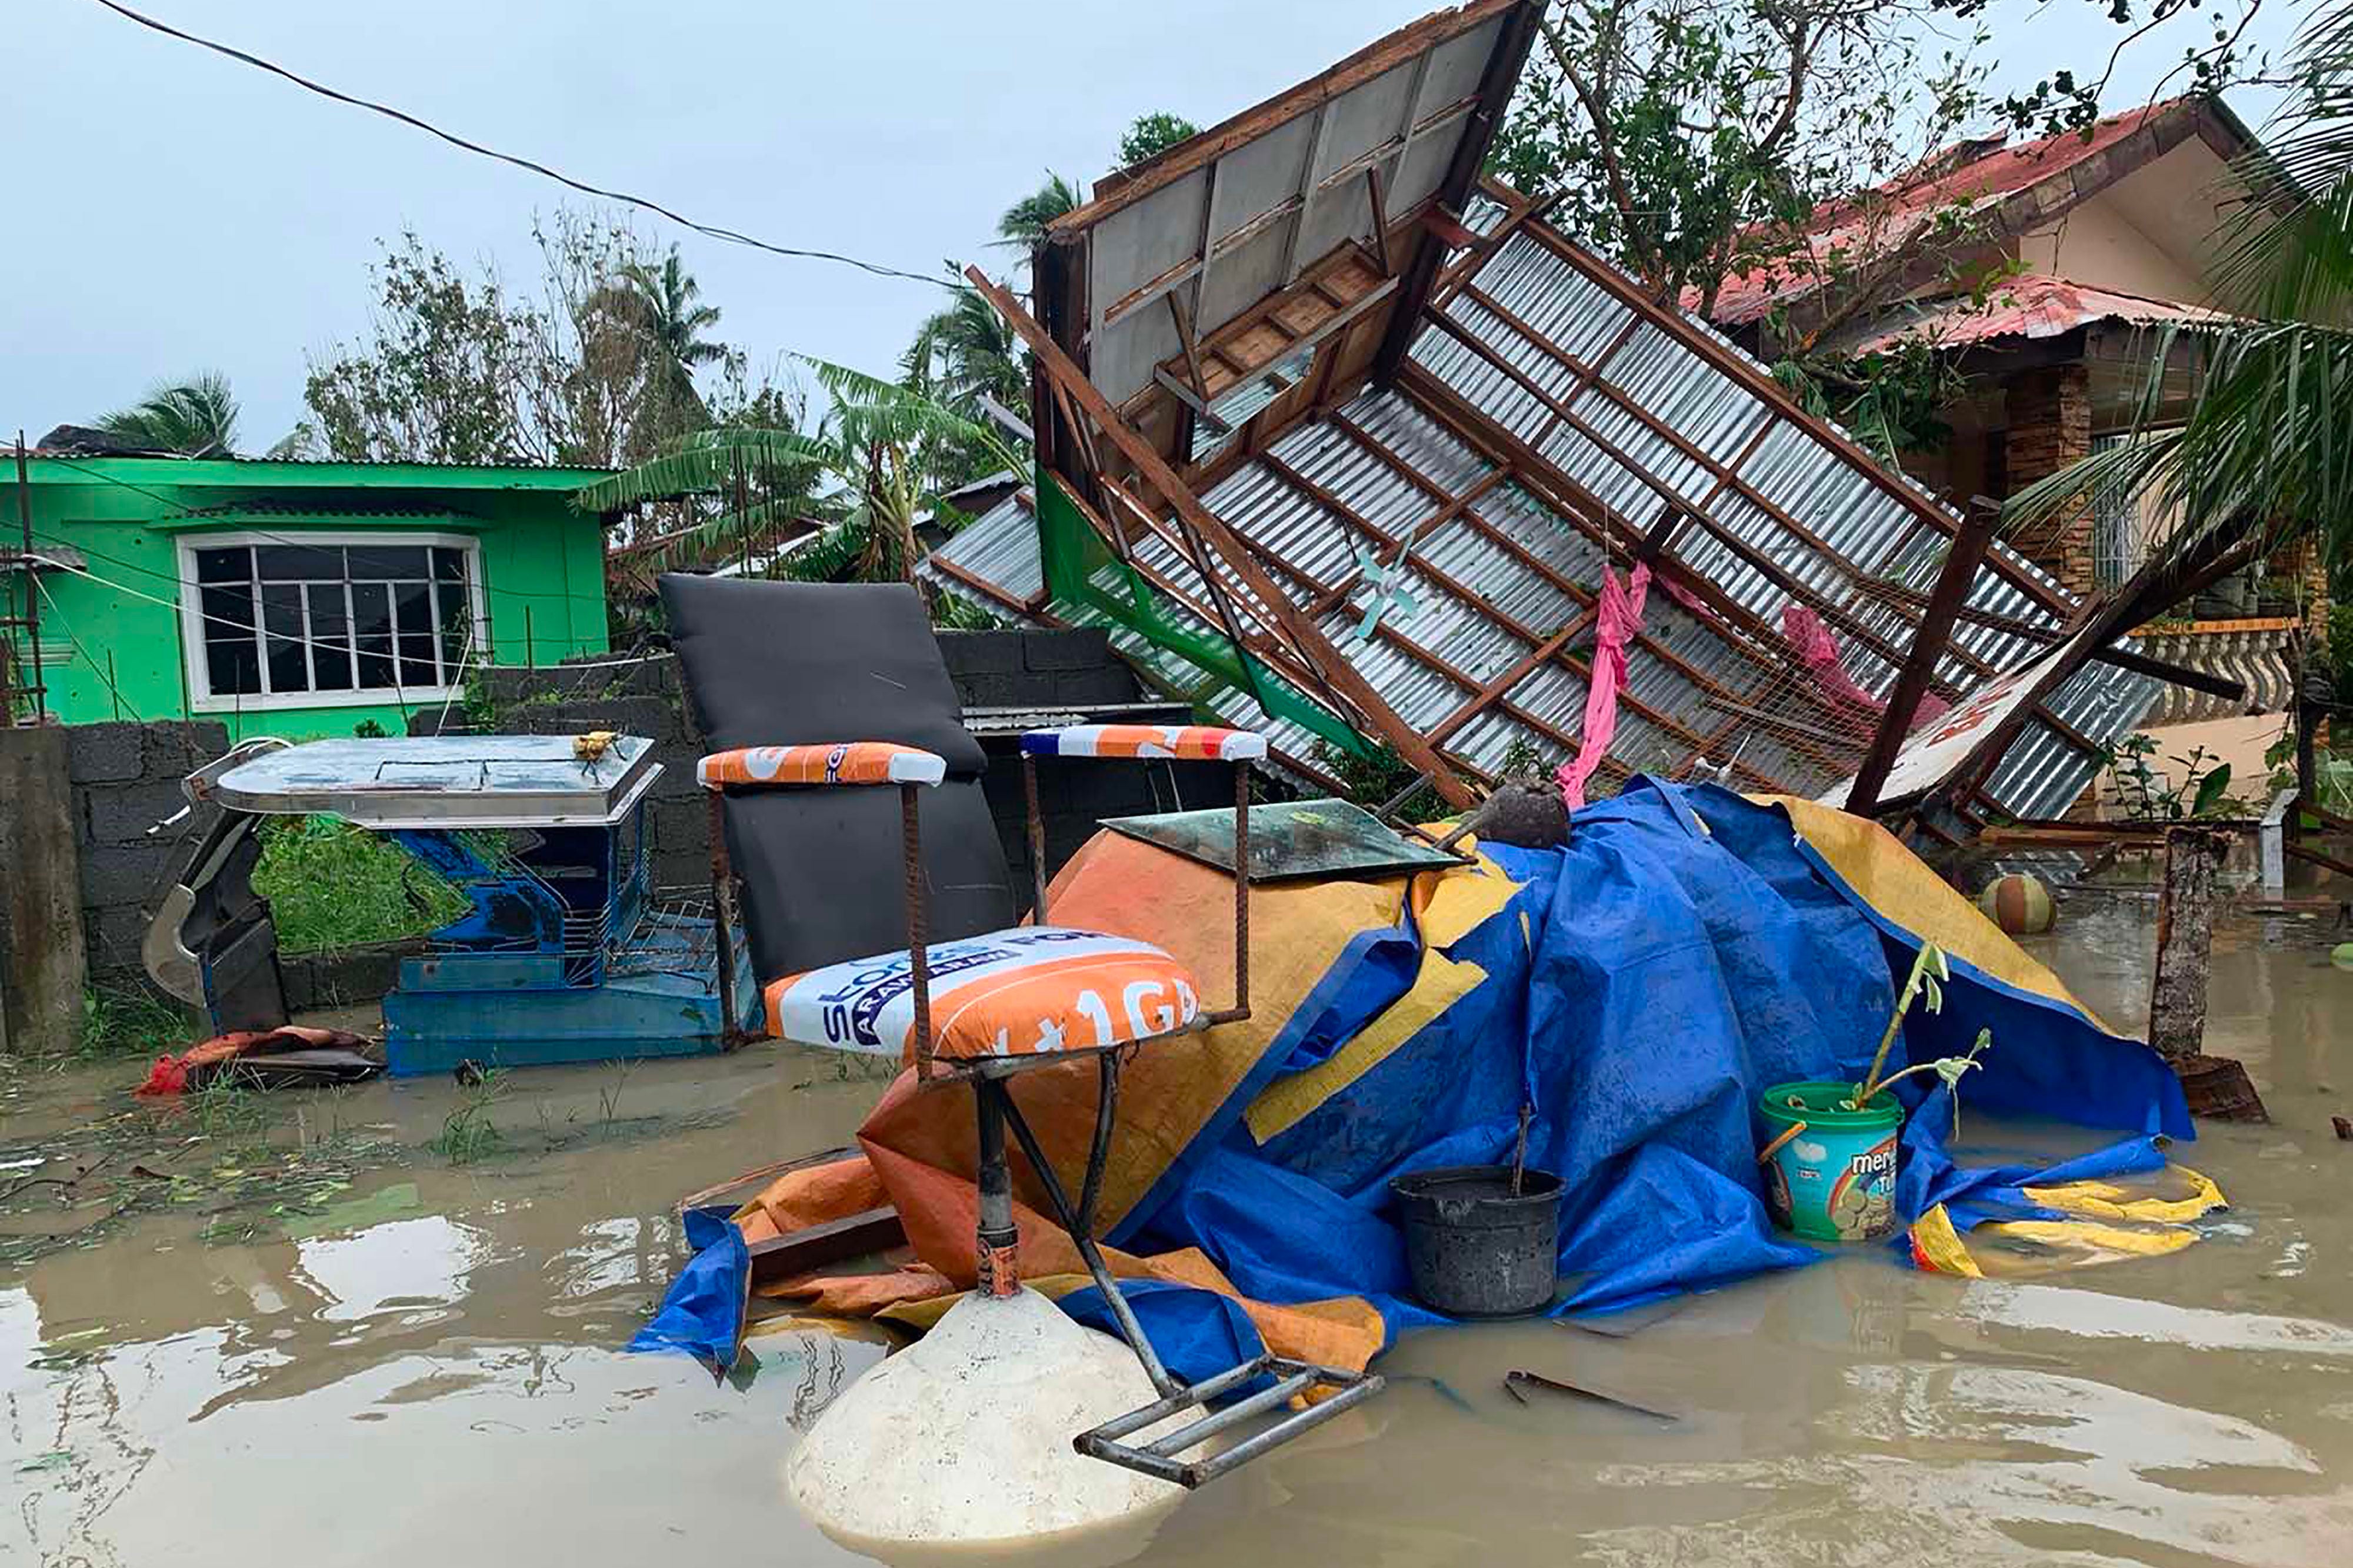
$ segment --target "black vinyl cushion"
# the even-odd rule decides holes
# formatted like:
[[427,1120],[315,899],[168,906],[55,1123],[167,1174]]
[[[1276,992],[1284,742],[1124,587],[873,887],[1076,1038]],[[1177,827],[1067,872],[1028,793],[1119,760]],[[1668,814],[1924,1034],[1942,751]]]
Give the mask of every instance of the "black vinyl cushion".
[[[884,740],[935,752],[948,763],[947,782],[918,792],[928,939],[947,941],[1011,926],[1016,908],[1004,851],[979,782],[987,757],[962,725],[960,707],[919,595],[904,584],[809,584],[666,574],[659,584],[690,701],[710,748]],[[762,981],[907,945],[900,790],[886,786],[729,790],[724,811],[729,853],[742,883],[754,965]]]
[[743,580],[674,574],[660,577],[659,586],[687,687],[703,735],[715,751],[771,744],[879,741],[919,747],[943,756],[952,777],[977,778],[987,765],[981,747],[962,727],[960,706],[918,593],[904,584],[827,584]]

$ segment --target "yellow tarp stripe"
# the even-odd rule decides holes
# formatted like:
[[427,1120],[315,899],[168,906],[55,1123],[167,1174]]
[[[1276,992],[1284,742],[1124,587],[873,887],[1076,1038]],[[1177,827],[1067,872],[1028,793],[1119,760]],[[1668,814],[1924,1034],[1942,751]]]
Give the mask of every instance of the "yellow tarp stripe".
[[2177,1165],[2169,1167],[2192,1184],[2191,1195],[2177,1199],[2129,1195],[2129,1190],[2106,1182],[2088,1181],[2042,1187],[2023,1184],[2021,1190],[2042,1205],[2094,1218],[2179,1224],[2228,1205],[2226,1199],[2212,1180],[2189,1168]]
[[1970,1278],[1983,1278],[1983,1274],[1953,1224],[1944,1205],[1939,1204],[1924,1212],[1912,1225],[1910,1235],[1915,1263],[1926,1270]]
[[1275,1080],[1252,1101],[1244,1116],[1254,1141],[1262,1144],[1297,1124],[1334,1096],[1367,1073],[1487,977],[1479,965],[1455,961],[1433,951],[1425,952],[1414,986],[1333,1056],[1309,1068]]
[[2013,1237],[2052,1247],[2092,1247],[2145,1256],[2162,1256],[2185,1248],[2200,1240],[2197,1231],[2180,1226],[2155,1226],[2143,1229],[2128,1229],[2085,1220],[2016,1220],[1986,1223],[1978,1231],[1994,1237]]
[[[1505,876],[1499,867],[1482,855],[1475,868],[1416,875],[1413,880],[1410,900],[1418,933],[1426,947],[1441,949],[1450,947],[1505,908],[1521,886]],[[1476,852],[1476,839],[1465,839],[1461,847]]]
[[1784,808],[1805,842],[1821,856],[1852,892],[1915,938],[1933,942],[1948,954],[2015,988],[2073,1008],[2108,1033],[2115,1034],[2047,968],[2029,956],[1988,917],[1914,856],[1894,848],[1894,837],[1876,823],[1796,797],[1761,795],[1751,798]]
[[1245,1112],[1245,1121],[1256,1142],[1263,1143],[1297,1124],[1332,1097],[1360,1079],[1487,977],[1481,966],[1449,959],[1440,952],[1504,910],[1520,887],[1482,856],[1476,868],[1415,876],[1409,896],[1415,928],[1425,948],[1413,987],[1334,1055],[1311,1068],[1278,1079],[1261,1092]]

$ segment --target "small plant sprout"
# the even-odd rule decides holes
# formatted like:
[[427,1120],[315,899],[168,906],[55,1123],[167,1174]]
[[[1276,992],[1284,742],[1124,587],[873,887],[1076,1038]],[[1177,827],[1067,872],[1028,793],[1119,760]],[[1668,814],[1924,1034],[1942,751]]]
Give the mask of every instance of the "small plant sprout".
[[1926,1010],[1931,1014],[1940,1014],[1943,1001],[1942,984],[1951,979],[1947,955],[1933,942],[1924,941],[1903,988],[1899,994],[1873,1059],[1858,1089],[1854,1103],[1857,1108],[1866,1105],[1882,1086],[1880,1077],[1904,1018],[1915,999],[1925,998]]
[[1951,1091],[1953,1113],[1953,1136],[1957,1139],[1960,1130],[1958,1083],[1968,1070],[1982,1067],[1978,1058],[1991,1043],[1990,1027],[1981,1027],[1968,1053],[1963,1056],[1944,1058],[1909,1067],[1881,1080],[1873,1088],[1874,1093],[1905,1078],[1917,1074],[1934,1072]]

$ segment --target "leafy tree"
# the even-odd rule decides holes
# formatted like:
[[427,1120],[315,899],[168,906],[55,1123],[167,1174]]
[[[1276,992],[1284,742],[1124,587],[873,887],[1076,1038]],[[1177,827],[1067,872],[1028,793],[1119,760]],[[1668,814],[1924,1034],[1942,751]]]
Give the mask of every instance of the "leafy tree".
[[411,231],[385,247],[370,273],[375,299],[368,333],[311,364],[305,390],[315,444],[341,459],[621,466],[652,456],[683,432],[731,417],[769,389],[753,384],[743,354],[709,336],[719,317],[673,253],[659,258],[625,223],[567,210],[533,228],[542,264],[536,289],[518,292],[487,264],[470,276]]
[[1119,161],[1122,168],[1140,163],[1198,133],[1199,128],[1187,120],[1171,113],[1155,112],[1139,116],[1123,135],[1119,147]]
[[[1989,299],[2009,267],[1970,204],[1957,200],[1925,213],[1889,198],[1947,155],[1973,150],[1969,132],[1995,121],[2054,130],[2090,122],[2106,80],[2060,73],[1999,104],[1985,92],[1981,30],[1941,47],[1944,17],[1975,16],[1982,0],[1554,0],[1543,18],[1538,46],[1490,156],[1490,169],[1529,195],[1557,195],[1553,220],[1625,267],[1654,298],[1709,315],[1728,283],[1778,278],[1784,300],[1757,328],[1757,344],[1785,384],[1814,407],[1852,423],[1886,457],[1943,439],[1937,411],[1961,388],[1947,355],[1909,352],[1857,359],[1838,350],[1845,332],[1920,286],[1919,264],[1942,274],[1942,291]],[[2187,62],[2203,82],[2221,79],[2237,36],[2227,30]],[[2132,19],[2128,0],[2099,0],[2122,23]],[[2168,1],[2147,26],[2190,12]]]
[[153,450],[191,458],[235,456],[238,405],[225,377],[207,371],[185,382],[158,385],[137,404],[102,416],[95,427]]
[[[902,361],[904,385],[936,402],[976,426],[990,423],[986,399],[1015,411],[1026,407],[1029,395],[1028,356],[1013,331],[976,290],[958,279],[949,304],[924,320]],[[949,489],[995,470],[1003,444],[945,440],[933,443],[927,451],[936,482]]]
[[[2258,198],[2237,205],[2219,236],[2216,299],[2245,318],[2219,325],[2169,328],[2152,335],[2147,379],[2137,396],[2135,438],[2124,441],[2027,489],[2006,508],[2006,525],[2029,526],[2077,509],[2090,494],[2153,499],[2182,518],[2165,547],[2182,553],[2216,542],[2220,531],[2269,530],[2273,543],[2306,531],[2318,537],[2339,577],[2353,560],[2353,4],[2336,0],[2310,17],[2273,83],[2290,93],[2262,149],[2241,157],[2232,172]],[[2173,378],[2184,356],[2198,367],[2185,401]]]
[[[708,559],[753,539],[763,554],[782,542],[797,546],[774,563],[776,574],[821,581],[913,579],[917,521],[938,506],[937,448],[944,445],[975,447],[987,453],[990,467],[1018,467],[1015,457],[987,426],[966,418],[918,391],[820,360],[804,359],[830,404],[815,429],[731,424],[691,432],[661,455],[582,489],[576,504],[599,512],[695,495],[719,497],[720,509],[672,543],[676,559]],[[791,500],[742,500],[746,474],[757,474]]]

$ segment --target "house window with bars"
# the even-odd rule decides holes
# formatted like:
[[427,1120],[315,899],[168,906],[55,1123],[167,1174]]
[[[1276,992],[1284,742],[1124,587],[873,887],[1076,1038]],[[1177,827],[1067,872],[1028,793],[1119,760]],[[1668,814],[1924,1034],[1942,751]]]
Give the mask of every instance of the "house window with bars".
[[462,683],[462,666],[481,657],[480,578],[477,543],[462,536],[424,535],[332,537],[305,534],[292,538],[205,535],[182,542],[182,601],[192,703],[205,710],[369,704],[442,698]]
[[[2103,486],[2093,500],[2093,567],[2094,586],[2106,587],[2122,584],[2147,562],[2153,548],[2169,536],[2180,521],[2179,508],[2168,504],[2155,488],[2134,494],[2118,485]],[[2094,437],[2092,447],[2094,454],[2113,450],[2140,437],[2123,432]]]

